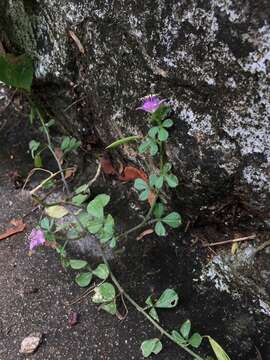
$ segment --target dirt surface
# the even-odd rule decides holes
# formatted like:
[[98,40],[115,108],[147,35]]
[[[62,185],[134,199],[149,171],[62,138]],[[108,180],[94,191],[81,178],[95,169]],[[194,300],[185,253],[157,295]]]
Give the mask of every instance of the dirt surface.
[[[40,210],[29,213],[36,205],[17,188],[18,176],[24,178],[32,167],[32,160],[27,151],[28,142],[32,137],[26,122],[15,118],[12,127],[8,125],[0,135],[0,234],[4,231],[11,220],[23,217],[28,229],[23,233],[0,241],[0,360],[15,360],[20,358],[47,360],[110,360],[143,359],[140,349],[141,341],[160,335],[133,309],[129,308],[128,318],[121,321],[97,309],[87,296],[82,302],[72,305],[67,305],[83,293],[73,282],[74,274],[63,270],[54,251],[46,248],[29,257],[27,235],[35,225],[40,215]],[[229,294],[221,294],[210,284],[198,288],[196,281],[200,273],[200,265],[199,258],[202,254],[192,247],[190,235],[170,233],[167,238],[157,239],[154,235],[138,242],[133,236],[121,245],[119,254],[112,260],[113,267],[123,285],[141,305],[150,293],[159,294],[167,287],[175,288],[181,297],[178,308],[160,313],[161,321],[168,329],[176,329],[190,317],[194,331],[213,336],[224,347],[234,360],[270,360],[269,318],[251,311],[249,296],[234,301]],[[125,196],[120,196],[128,186],[124,184],[116,184],[112,190],[108,190],[117,201],[113,213],[120,222],[120,227],[127,226],[134,212],[126,204]],[[19,353],[21,341],[32,332],[40,332],[44,335],[42,343],[33,356],[26,356]],[[159,360],[192,359],[174,345],[164,340],[164,350],[155,358]],[[68,317],[73,312],[79,313],[79,322],[73,327],[69,326]],[[208,346],[204,345],[201,351],[202,356],[212,353]],[[94,264],[98,262],[98,258],[91,258]]]

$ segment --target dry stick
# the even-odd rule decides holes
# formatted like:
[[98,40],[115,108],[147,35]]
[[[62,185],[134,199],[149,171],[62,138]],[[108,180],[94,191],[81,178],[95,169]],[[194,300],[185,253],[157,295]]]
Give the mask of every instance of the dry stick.
[[[102,257],[104,263],[107,267],[109,271],[111,279],[121,294],[123,294],[126,299],[145,317],[159,330],[162,335],[164,335],[179,346],[184,350],[190,354],[194,359],[199,360],[205,360],[184,345],[179,343],[175,340],[173,336],[164,329],[140,306],[136,303],[122,287],[113,273],[108,262],[105,254],[101,245],[99,241],[95,241],[98,247]],[[63,172],[62,166],[54,153],[51,143],[50,136],[45,126],[43,119],[40,117],[42,124],[48,140],[48,147],[51,151],[56,161],[62,176]],[[158,196],[157,192],[155,200],[152,205],[146,216],[147,220],[138,225],[142,226],[144,225],[150,217],[153,210]],[[76,214],[71,210],[70,212],[82,229],[87,233],[87,231]],[[69,187],[64,177],[62,177],[63,183],[66,190],[69,195],[71,194]],[[137,226],[130,230],[134,231],[140,227]],[[130,233],[129,231],[124,234]]]
[[224,241],[217,242],[215,243],[211,243],[203,244],[202,247],[206,247],[222,245],[232,243],[244,241],[254,239],[256,238],[256,234],[252,234],[252,235],[244,237],[232,239]]
[[46,169],[40,168],[33,168],[29,173],[22,188],[22,190],[24,190],[29,180],[36,171],[42,171],[50,174],[50,175],[54,174],[52,172]]

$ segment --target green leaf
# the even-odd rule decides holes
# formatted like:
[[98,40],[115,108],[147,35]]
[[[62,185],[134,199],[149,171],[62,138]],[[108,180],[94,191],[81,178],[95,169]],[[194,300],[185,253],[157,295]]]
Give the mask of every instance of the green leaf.
[[116,239],[117,238],[113,237],[110,242],[109,244],[110,248],[115,248],[116,246]]
[[173,330],[172,333],[172,335],[176,342],[180,344],[185,344],[186,342],[186,340],[182,337],[178,331]]
[[119,146],[130,142],[139,140],[142,137],[140,136],[132,136],[124,138],[123,138],[116,141],[111,144],[104,149],[111,149]]
[[162,124],[162,126],[166,128],[170,128],[173,124],[173,120],[171,119],[166,119]]
[[87,227],[89,222],[93,221],[92,220],[92,216],[86,212],[80,212],[78,216],[81,223],[82,223],[83,227]]
[[90,272],[83,272],[85,273],[78,274],[75,279],[75,281],[80,287],[84,287],[88,286],[91,282],[92,278],[92,273]]
[[85,192],[89,193],[89,186],[88,184],[84,184],[80,186],[75,190],[75,194],[85,193]]
[[158,153],[159,149],[158,145],[154,142],[151,142],[150,147],[150,153],[153,157],[154,156]]
[[42,159],[40,155],[38,154],[37,153],[34,157],[34,166],[37,168],[41,168],[42,166]]
[[160,128],[158,134],[158,139],[163,142],[167,140],[169,135],[168,131],[166,129],[162,128]]
[[40,225],[42,229],[49,231],[51,228],[52,224],[50,220],[46,217],[44,218],[40,221]]
[[147,340],[142,343],[141,346],[142,353],[144,357],[149,357],[152,353],[157,354],[162,350],[162,345],[161,341],[157,338],[155,338],[153,339]]
[[67,215],[69,212],[66,208],[60,205],[52,205],[54,206],[50,206],[46,208],[45,207],[45,211],[47,215],[53,218],[59,219]]
[[31,59],[27,55],[23,55],[16,57],[11,54],[2,54],[0,57],[0,81],[2,81],[9,86],[11,86],[20,89],[24,89],[30,92],[33,78],[33,64]]
[[200,346],[203,339],[201,335],[199,333],[195,333],[190,337],[189,342],[189,343],[192,347],[197,348]]
[[166,175],[165,178],[167,183],[169,187],[173,188],[177,187],[179,183],[178,179],[175,175],[171,174],[170,175]]
[[191,328],[191,324],[190,320],[186,320],[182,325],[180,329],[180,331],[182,335],[185,339],[188,339]]
[[146,299],[145,303],[149,306],[151,306],[149,307],[153,306],[152,296],[151,295]]
[[96,217],[101,218],[105,215],[104,214],[103,208],[108,204],[110,200],[110,196],[105,194],[99,194],[91,201],[89,203],[87,207],[87,212],[93,216]]
[[159,322],[159,317],[155,308],[154,307],[150,309],[149,314],[152,318],[158,322]]
[[92,234],[96,234],[102,229],[103,225],[103,218],[100,219],[98,218],[94,220],[88,222],[86,228],[87,226],[88,231]]
[[34,159],[35,155],[35,153],[38,149],[40,145],[40,142],[34,141],[36,140],[31,140],[29,143],[29,150],[30,148],[32,158]]
[[136,179],[134,183],[134,187],[138,190],[141,190],[148,189],[148,185],[144,180],[137,178],[139,179]]
[[94,276],[95,275],[102,280],[106,280],[108,278],[109,274],[109,270],[106,264],[99,264],[97,268],[93,271]]
[[68,149],[70,144],[70,137],[66,136],[67,137],[64,137],[62,141],[61,146],[60,146],[62,151],[64,151]]
[[214,339],[209,336],[207,336],[207,337],[214,352],[218,360],[230,360],[230,358],[223,349]]
[[85,194],[79,194],[75,196],[72,199],[72,203],[79,206],[80,205],[88,198],[88,195],[87,194],[83,195]]
[[157,203],[155,206],[154,211],[154,215],[157,219],[161,219],[161,218],[164,213],[164,205],[161,203]]
[[155,307],[158,308],[172,308],[176,306],[179,298],[177,293],[172,289],[166,289],[162,294],[155,304]]
[[110,302],[115,299],[116,294],[114,286],[110,283],[106,282],[94,288],[95,293],[92,299],[94,303],[99,303]]
[[105,304],[103,304],[99,307],[104,310],[110,314],[112,315],[116,315],[117,311],[117,307],[115,301]]
[[149,194],[149,190],[147,189],[143,191],[142,191],[140,195],[139,194],[139,199],[142,201],[144,201],[148,199]]
[[155,233],[159,236],[166,236],[166,232],[165,228],[162,223],[161,221],[158,221],[155,226]]
[[164,177],[163,176],[159,176],[158,178],[157,176],[157,179],[155,183],[155,187],[158,189],[161,189],[163,185],[164,179]]
[[181,215],[176,212],[172,212],[163,218],[162,221],[168,225],[173,228],[176,228],[180,226],[182,222],[181,221]]
[[154,137],[158,134],[159,130],[159,127],[157,126],[150,128],[149,132],[148,130],[148,135],[153,138],[156,138]]
[[79,270],[87,266],[88,265],[87,261],[78,259],[71,259],[70,261],[70,265],[72,269],[77,270]]
[[147,151],[148,147],[149,149],[151,145],[151,141],[149,139],[141,143],[138,149],[139,153],[141,153],[141,154]]
[[172,166],[172,164],[170,163],[165,163],[162,170],[164,172],[162,173],[167,173],[171,170]]

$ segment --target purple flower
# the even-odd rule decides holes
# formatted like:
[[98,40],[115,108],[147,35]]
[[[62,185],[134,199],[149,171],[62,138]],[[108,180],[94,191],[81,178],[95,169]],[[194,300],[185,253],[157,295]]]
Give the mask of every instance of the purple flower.
[[138,108],[136,108],[146,112],[153,113],[160,107],[160,105],[164,103],[165,99],[162,99],[162,100],[156,95],[150,95],[142,99],[143,101],[142,106]]
[[39,229],[32,229],[32,230],[29,236],[30,243],[29,247],[31,252],[35,247],[45,244],[45,236],[43,230]]

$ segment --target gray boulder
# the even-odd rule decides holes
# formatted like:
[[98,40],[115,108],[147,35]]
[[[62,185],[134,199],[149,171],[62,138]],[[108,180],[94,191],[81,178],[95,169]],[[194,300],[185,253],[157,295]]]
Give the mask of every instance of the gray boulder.
[[[47,91],[46,102],[66,128],[73,126],[73,132],[85,140],[94,128],[106,145],[117,138],[129,135],[142,134],[146,126],[143,115],[135,111],[141,97],[150,93],[158,93],[171,100],[177,125],[171,131],[171,140],[168,151],[181,184],[178,194],[183,203],[196,210],[230,195],[234,196],[251,209],[259,212],[266,218],[270,218],[270,14],[269,4],[267,0],[205,0],[146,0],[142,1],[104,0],[38,0],[34,1],[8,0],[0,2],[0,12],[5,15],[0,21],[3,43],[11,51],[30,53],[35,59],[36,85],[42,84],[42,92]],[[67,110],[67,106],[80,100]]]

